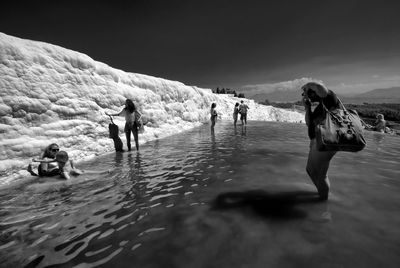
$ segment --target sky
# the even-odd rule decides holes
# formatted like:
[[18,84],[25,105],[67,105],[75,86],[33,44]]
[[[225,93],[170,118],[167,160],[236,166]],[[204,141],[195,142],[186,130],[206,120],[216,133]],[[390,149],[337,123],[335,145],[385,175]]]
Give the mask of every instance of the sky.
[[400,86],[400,28],[400,1],[346,0],[309,0],[297,1],[281,0],[265,1],[209,0],[195,1],[191,0],[93,1],[63,1],[38,0],[29,2],[17,1],[2,2],[2,15],[0,19],[0,31],[13,36],[51,43],[84,53],[97,60],[125,71],[144,74],[179,81],[189,85],[210,88],[223,87],[237,90],[287,81],[308,77],[322,80],[325,84],[341,93],[362,92],[373,89]]

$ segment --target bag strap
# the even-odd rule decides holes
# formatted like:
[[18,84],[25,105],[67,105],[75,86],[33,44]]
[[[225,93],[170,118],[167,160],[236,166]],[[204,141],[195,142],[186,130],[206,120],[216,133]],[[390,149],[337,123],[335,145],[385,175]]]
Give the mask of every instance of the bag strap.
[[113,120],[111,115],[109,115],[110,119],[112,124],[114,124]]
[[350,113],[348,111],[338,96],[337,98],[338,100],[340,105],[341,105],[342,108],[345,113],[346,114]]
[[[320,102],[322,105],[326,113],[327,113],[339,123],[342,123],[343,121],[343,119],[339,116],[335,114],[330,111],[329,111],[321,99],[321,102]],[[340,108],[343,110],[345,115],[348,115],[348,111],[347,110],[339,98],[337,97],[339,104]]]
[[[141,119],[142,115],[139,111],[135,111],[135,121],[139,121]],[[136,116],[137,114],[137,118]]]

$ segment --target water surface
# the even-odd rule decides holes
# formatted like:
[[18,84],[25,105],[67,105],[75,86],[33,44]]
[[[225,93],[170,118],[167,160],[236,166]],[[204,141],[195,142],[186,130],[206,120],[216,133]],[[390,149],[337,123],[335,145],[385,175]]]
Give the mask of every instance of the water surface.
[[102,156],[91,162],[81,163],[80,168],[93,170],[112,169],[110,174],[81,176],[70,181],[30,181],[0,190],[0,265],[4,267],[46,267],[276,267],[400,267],[400,182],[400,138],[372,132],[366,133],[368,146],[360,153],[338,153],[331,162],[330,175],[332,191],[328,202],[319,202],[315,190],[305,171],[309,144],[305,125],[273,122],[250,122],[246,129],[234,128],[230,123],[218,122],[213,134],[207,125],[181,134],[144,144],[139,152],[112,153]]

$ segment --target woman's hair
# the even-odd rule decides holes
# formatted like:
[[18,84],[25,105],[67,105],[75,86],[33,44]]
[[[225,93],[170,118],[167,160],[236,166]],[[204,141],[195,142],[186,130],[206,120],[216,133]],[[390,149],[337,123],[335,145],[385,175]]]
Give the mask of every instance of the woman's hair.
[[132,113],[136,110],[135,106],[132,100],[130,99],[126,99],[126,107],[129,112]]
[[319,96],[321,98],[325,98],[328,94],[329,91],[328,90],[322,83],[316,82],[308,82],[308,83],[302,86],[302,90],[307,94],[309,94],[309,91],[314,91],[318,97]]
[[211,108],[215,108],[216,107],[216,103],[212,103]]
[[235,105],[235,106],[239,106],[239,105],[238,101]]
[[58,150],[59,146],[55,143],[53,143],[51,144],[46,147],[42,156],[42,158],[49,157],[53,158],[54,156],[54,154],[51,154],[51,150],[55,147],[57,147]]
[[384,115],[382,114],[377,114],[376,118],[380,120],[384,120]]

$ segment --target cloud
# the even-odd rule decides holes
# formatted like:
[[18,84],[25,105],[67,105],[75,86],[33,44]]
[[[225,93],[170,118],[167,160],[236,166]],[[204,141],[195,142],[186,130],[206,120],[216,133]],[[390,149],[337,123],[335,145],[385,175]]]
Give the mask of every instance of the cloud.
[[320,80],[311,78],[300,78],[291,81],[287,81],[276,83],[267,83],[261,84],[247,85],[243,86],[243,87],[249,96],[260,93],[268,93],[276,91],[295,91],[300,90],[301,86],[302,86],[308,82],[313,81],[317,81],[321,83],[324,83]]

